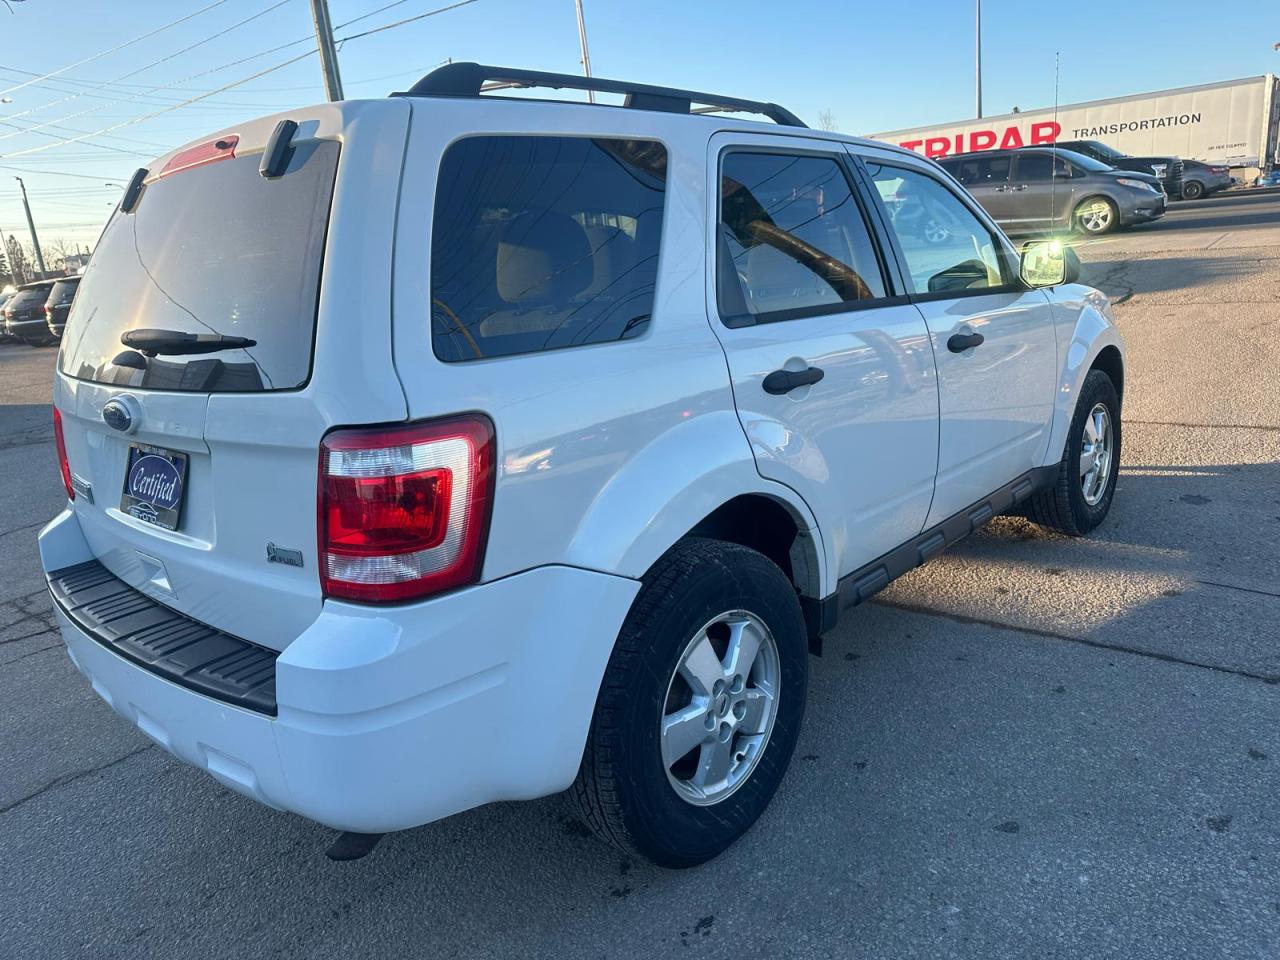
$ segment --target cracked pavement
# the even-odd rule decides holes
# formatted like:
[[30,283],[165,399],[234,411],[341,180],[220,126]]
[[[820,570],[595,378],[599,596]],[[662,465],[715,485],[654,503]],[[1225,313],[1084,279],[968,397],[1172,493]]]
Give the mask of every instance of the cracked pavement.
[[557,798],[492,806],[387,838],[366,860],[336,865],[321,856],[333,832],[253,804],[157,749],[100,702],[60,649],[36,556],[35,533],[61,501],[47,409],[54,352],[0,344],[0,859],[0,916],[6,957],[371,956],[533,957],[949,957],[1214,958],[1280,955],[1280,237],[1280,191],[1176,204],[1162,223],[1081,246],[1087,278],[1110,294],[1129,347],[1122,475],[1111,518],[1092,538],[1071,541],[1004,517],[845,618],[812,668],[805,729],[789,774],[765,818],[728,854],[700,870],[667,873],[627,860],[587,835]]

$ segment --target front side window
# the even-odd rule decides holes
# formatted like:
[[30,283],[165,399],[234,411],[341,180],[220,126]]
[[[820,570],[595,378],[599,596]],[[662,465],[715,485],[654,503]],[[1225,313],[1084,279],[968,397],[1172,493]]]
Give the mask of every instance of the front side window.
[[751,152],[727,154],[721,170],[720,254],[720,309],[729,316],[744,313],[756,319],[772,314],[791,315],[791,311],[820,311],[859,301],[870,301],[885,296],[885,285],[871,236],[841,164],[829,157]]
[[990,231],[951,190],[934,178],[917,170],[865,160],[866,167],[882,200],[908,268],[914,292],[918,294],[958,292],[1000,287],[1006,283],[1002,265],[1001,249]]
[[431,274],[431,334],[434,353],[445,362],[468,361],[625,339],[645,331],[653,307],[665,194],[667,152],[655,141],[527,136],[478,136],[456,142],[447,149],[441,163],[432,233]]

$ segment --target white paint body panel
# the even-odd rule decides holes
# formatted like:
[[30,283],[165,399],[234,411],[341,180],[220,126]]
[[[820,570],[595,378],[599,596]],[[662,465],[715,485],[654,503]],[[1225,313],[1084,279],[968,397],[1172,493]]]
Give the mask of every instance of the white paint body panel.
[[[707,167],[717,133],[875,150],[851,138],[745,122],[570,104],[408,99],[320,106],[290,113],[309,134],[343,139],[321,289],[312,377],[303,389],[281,393],[204,395],[133,391],[143,413],[138,438],[191,453],[188,524],[169,535],[112,512],[121,487],[123,439],[101,429],[100,406],[121,389],[57,376],[54,401],[64,417],[71,468],[93,482],[97,505],[77,499],[40,534],[42,560],[47,571],[98,558],[118,577],[161,602],[228,633],[283,651],[277,663],[278,717],[259,715],[204,697],[124,660],[59,618],[71,656],[105,701],[167,749],[241,792],[337,828],[374,832],[409,827],[490,801],[545,795],[568,787],[577,769],[601,678],[644,572],[716,507],[746,493],[780,502],[797,522],[815,599],[835,594],[838,578],[920,531],[942,498],[970,502],[969,486],[933,488],[940,441],[938,385],[959,384],[970,404],[962,426],[991,431],[1005,378],[1031,377],[1014,357],[1058,373],[1050,398],[1031,390],[1012,394],[1000,428],[1016,441],[1016,455],[986,470],[987,492],[1032,465],[1057,462],[1079,384],[1100,348],[1121,346],[1102,296],[1079,285],[1025,296],[1054,304],[1048,333],[1027,334],[1021,315],[982,305],[984,323],[1009,323],[987,358],[936,375],[930,342],[961,319],[941,304],[923,312],[911,304],[731,331],[718,324],[711,280],[715,174]],[[668,185],[653,320],[635,339],[475,362],[444,364],[432,352],[429,313],[431,221],[440,155],[458,137],[489,133],[658,138],[668,149]],[[496,424],[497,462],[494,504],[481,583],[420,602],[383,607],[338,603],[321,597],[316,564],[316,494],[319,440],[330,427],[419,420],[471,411],[483,412]],[[760,377],[794,359],[817,362],[829,371],[819,388],[775,399],[759,390]],[[243,153],[261,148],[277,117],[237,127]],[[302,551],[302,569],[265,563],[266,541]],[[963,465],[967,432],[948,433],[944,401],[940,449]]]

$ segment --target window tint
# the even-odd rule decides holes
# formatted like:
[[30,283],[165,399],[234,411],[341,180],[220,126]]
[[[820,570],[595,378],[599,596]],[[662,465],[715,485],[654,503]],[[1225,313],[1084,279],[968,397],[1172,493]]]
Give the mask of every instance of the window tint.
[[[67,323],[74,333],[63,342],[61,372],[81,379],[146,388],[198,392],[257,391],[300,387],[310,374],[323,250],[340,148],[338,142],[297,140],[284,176],[268,180],[259,175],[260,154],[225,159],[148,182],[131,213],[114,213],[85,271]],[[136,327],[244,337],[257,342],[251,347],[210,354],[161,356],[149,361],[144,371],[111,363],[122,352],[121,335]]]
[[[804,310],[885,297],[885,285],[869,232],[842,167],[832,158],[760,153],[734,153],[724,157],[721,180],[721,256],[729,262],[721,264],[720,309],[728,315],[745,313],[757,317],[782,311]],[[726,291],[724,284],[732,284],[735,274],[738,286]]]
[[1050,154],[1028,153],[1019,156],[1017,166],[1017,181],[1022,182],[1047,182],[1052,179],[1053,159]]
[[995,185],[1008,182],[1010,176],[1011,158],[1007,155],[1001,156],[976,156],[959,159],[943,165],[961,183],[967,186]]
[[431,279],[433,350],[441,360],[455,362],[619,340],[642,332],[653,307],[664,202],[667,157],[665,147],[653,141],[521,136],[467,138],[450,146],[442,159],[432,234]]
[[892,228],[899,241],[916,293],[936,293],[998,287],[1004,284],[1001,249],[990,232],[958,198],[937,179],[914,170],[867,161],[866,166],[885,205]]

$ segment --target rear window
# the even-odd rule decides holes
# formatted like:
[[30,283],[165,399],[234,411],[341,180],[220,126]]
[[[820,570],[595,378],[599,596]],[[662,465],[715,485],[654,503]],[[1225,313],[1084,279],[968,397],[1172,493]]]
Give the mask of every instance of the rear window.
[[79,285],[79,280],[60,281],[55,284],[49,294],[49,302],[52,304],[58,304],[69,303],[74,297]]
[[[324,240],[339,152],[336,141],[298,142],[284,176],[269,180],[259,175],[259,154],[221,160],[148,183],[131,214],[115,213],[102,236],[83,278],[69,317],[60,360],[62,373],[87,380],[146,388],[196,392],[281,390],[301,387],[309,378]],[[256,341],[254,346],[200,355],[165,355],[148,360],[145,371],[111,363],[124,349],[120,335],[136,328],[244,337]]]
[[620,340],[643,332],[653,307],[668,160],[665,148],[655,141],[523,136],[482,136],[462,140],[449,147],[442,159],[432,234],[431,281],[433,350],[442,361],[458,362]]
[[36,303],[43,304],[49,295],[50,286],[43,286],[35,288],[19,289],[4,306],[16,308]]

